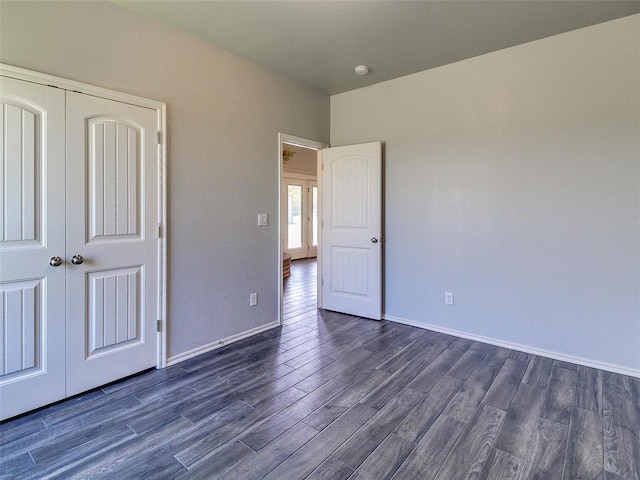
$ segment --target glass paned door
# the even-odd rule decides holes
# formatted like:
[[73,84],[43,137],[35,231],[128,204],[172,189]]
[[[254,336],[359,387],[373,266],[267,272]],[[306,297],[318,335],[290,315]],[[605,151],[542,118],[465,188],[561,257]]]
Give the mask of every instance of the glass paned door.
[[297,249],[301,249],[303,245],[302,215],[303,211],[303,186],[289,183],[287,187],[287,250]]
[[291,178],[284,177],[284,190],[287,199],[283,199],[283,247],[294,259],[312,257],[317,256],[318,234],[318,189],[316,180]]

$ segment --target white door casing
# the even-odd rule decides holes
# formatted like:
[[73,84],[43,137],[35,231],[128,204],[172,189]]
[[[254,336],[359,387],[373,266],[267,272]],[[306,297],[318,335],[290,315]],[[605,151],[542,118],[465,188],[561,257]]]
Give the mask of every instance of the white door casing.
[[307,182],[308,200],[308,218],[307,222],[308,226],[308,257],[317,257],[317,253],[319,240],[319,223],[320,219],[319,210],[319,193],[318,182],[315,180],[310,180]]
[[[295,145],[319,151],[324,148],[328,147],[328,145],[317,141],[283,133],[278,133],[278,156],[275,160],[278,166],[278,197],[281,203],[281,207],[279,213],[278,225],[280,226],[280,233],[279,237],[281,241],[277,259],[277,270],[278,274],[275,280],[278,286],[278,315],[279,323],[282,324],[283,318],[283,282],[282,278],[283,269],[282,252],[286,250],[285,233],[286,224],[284,223],[286,212],[282,205],[285,194],[283,178],[285,174],[283,170],[283,149],[285,144]],[[318,282],[318,299],[320,303],[321,292],[320,287],[320,282]],[[320,258],[318,261],[318,274],[320,277],[321,265]],[[320,179],[320,162],[318,162],[318,167],[317,178]],[[317,206],[321,211],[321,203]],[[318,235],[319,243],[322,235]],[[322,188],[320,181],[319,190]],[[322,215],[320,210],[318,217]]]
[[382,149],[380,141],[363,144],[329,148],[322,150],[321,200],[322,204],[321,251],[322,272],[321,285],[321,308],[379,320],[382,314]]
[[[165,316],[165,187],[165,107],[162,103],[0,64],[0,94],[3,103],[0,118],[0,214],[0,385],[0,419],[5,419],[153,366],[165,366],[166,333],[156,334],[156,320],[163,324]],[[77,266],[70,261],[75,254],[85,257]],[[58,266],[49,265],[55,256],[60,258]]]
[[0,77],[2,112],[0,119],[0,198],[2,221],[0,228],[0,313],[2,323],[0,329],[0,418],[4,419],[45,404],[62,399],[65,395],[65,264],[50,266],[50,258],[59,257],[62,262],[65,255],[65,178],[64,113],[65,91],[19,80]]
[[[72,395],[154,366],[156,362],[156,319],[160,318],[157,308],[157,222],[158,192],[156,138],[156,112],[150,109],[68,91],[67,98],[67,194],[69,199],[67,211],[67,255],[70,261],[67,271],[67,395]],[[80,255],[85,259],[79,266],[71,263],[74,255]]]

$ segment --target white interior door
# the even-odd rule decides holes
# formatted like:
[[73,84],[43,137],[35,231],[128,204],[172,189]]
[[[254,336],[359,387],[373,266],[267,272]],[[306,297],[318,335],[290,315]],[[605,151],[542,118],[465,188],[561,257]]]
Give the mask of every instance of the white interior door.
[[374,319],[381,319],[382,301],[382,153],[380,142],[322,149],[322,219],[321,260],[322,264],[321,293],[321,307],[327,309]]
[[65,185],[64,116],[65,94],[63,90],[8,78],[0,77],[1,112],[0,119],[0,213],[0,419],[8,418],[45,404],[62,399],[65,395],[65,232]]
[[[155,110],[71,92],[67,93],[67,196],[67,254],[70,261],[67,271],[67,395],[72,395],[140,371],[155,366],[157,342],[156,321],[159,317],[157,264],[158,260],[158,165]],[[80,264],[73,264],[78,255],[84,259]]]

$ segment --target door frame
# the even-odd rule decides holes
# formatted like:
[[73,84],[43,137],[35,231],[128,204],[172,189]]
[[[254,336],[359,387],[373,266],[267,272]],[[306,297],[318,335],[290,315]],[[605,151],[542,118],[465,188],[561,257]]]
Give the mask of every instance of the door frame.
[[156,305],[158,325],[157,343],[156,368],[165,368],[167,363],[167,277],[167,210],[166,206],[167,178],[166,162],[167,144],[166,104],[158,101],[115,91],[104,88],[21,68],[6,64],[0,63],[0,75],[7,77],[94,96],[151,109],[156,111],[157,143],[157,155],[158,201],[157,222],[158,256],[157,260],[158,272],[157,288],[158,292],[158,300]]
[[[277,258],[278,266],[277,270],[278,274],[277,278],[278,304],[278,325],[283,325],[283,267],[282,256],[283,250],[282,233],[282,203],[284,171],[283,166],[283,144],[285,143],[318,151],[319,155],[317,163],[318,201],[318,219],[320,226],[322,219],[322,212],[320,207],[322,191],[320,182],[321,166],[321,150],[330,146],[325,143],[288,134],[279,132],[278,135],[278,155],[277,159],[278,171],[278,185],[277,189],[278,195],[278,216],[277,220],[278,226],[278,243]],[[321,271],[319,259],[320,251],[320,234],[318,237],[318,263],[317,276],[321,279]],[[320,294],[319,282],[318,284],[318,295]],[[320,302],[320,297],[318,296],[318,305]]]

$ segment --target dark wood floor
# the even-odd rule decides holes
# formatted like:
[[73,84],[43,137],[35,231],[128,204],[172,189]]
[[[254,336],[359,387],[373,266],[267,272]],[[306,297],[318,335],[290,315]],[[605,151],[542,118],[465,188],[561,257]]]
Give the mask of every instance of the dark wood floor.
[[315,262],[297,261],[286,286],[284,326],[169,368],[151,371],[24,416],[1,425],[1,478],[222,479],[433,479],[640,479],[640,379],[578,366],[385,321],[377,322],[329,312],[315,311]]

